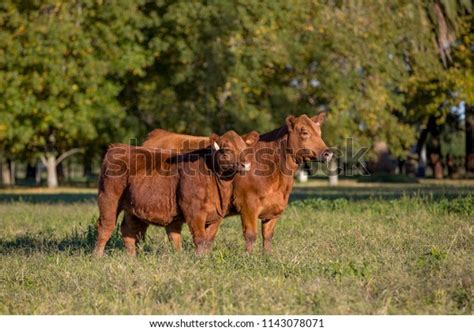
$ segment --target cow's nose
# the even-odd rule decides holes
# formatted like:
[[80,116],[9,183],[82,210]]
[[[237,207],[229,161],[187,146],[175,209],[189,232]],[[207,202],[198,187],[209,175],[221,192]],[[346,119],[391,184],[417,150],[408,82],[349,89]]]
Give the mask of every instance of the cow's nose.
[[251,166],[250,162],[243,162],[245,163],[241,163],[241,167],[242,171],[247,172],[250,170],[250,166]]
[[328,162],[332,159],[333,155],[333,153],[328,149],[327,149],[321,153],[321,157],[320,157],[322,161],[324,161]]

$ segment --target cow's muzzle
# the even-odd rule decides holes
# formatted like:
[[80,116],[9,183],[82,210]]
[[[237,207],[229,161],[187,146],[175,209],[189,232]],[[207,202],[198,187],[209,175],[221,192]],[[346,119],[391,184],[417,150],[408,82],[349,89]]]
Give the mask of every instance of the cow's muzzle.
[[241,173],[248,173],[246,172],[250,171],[251,166],[250,162],[243,162],[239,164],[238,165],[236,170],[240,172]]
[[332,153],[329,149],[325,149],[320,155],[319,158],[321,162],[328,162],[332,159],[333,155],[333,151]]

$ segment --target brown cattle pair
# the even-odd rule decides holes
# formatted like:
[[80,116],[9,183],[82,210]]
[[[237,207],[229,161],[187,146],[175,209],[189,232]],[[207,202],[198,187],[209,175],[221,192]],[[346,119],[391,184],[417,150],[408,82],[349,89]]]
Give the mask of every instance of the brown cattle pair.
[[[329,161],[332,156],[321,136],[321,127],[326,115],[322,113],[311,118],[305,115],[297,117],[289,116],[283,126],[261,136],[251,133],[242,138],[233,132],[224,134],[218,143],[216,136],[200,137],[177,134],[158,129],[151,132],[142,147],[122,147],[127,151],[120,157],[115,157],[114,147],[110,149],[104,161],[99,188],[99,231],[95,254],[102,255],[106,243],[115,226],[117,217],[122,209],[125,213],[122,229],[125,245],[129,253],[135,254],[135,245],[144,234],[149,224],[165,226],[169,237],[178,250],[181,246],[181,227],[184,221],[190,228],[198,255],[210,249],[222,219],[227,215],[240,214],[247,251],[251,252],[256,241],[258,218],[262,221],[263,248],[269,253],[272,248],[272,240],[277,220],[286,207],[294,181],[294,175],[300,164],[306,161]],[[152,167],[151,176],[147,177],[142,174],[148,167],[138,162],[130,162],[130,157],[144,151],[159,159]],[[105,173],[114,165],[109,161],[115,158],[122,159],[128,157],[123,166],[127,173],[117,176],[109,176]],[[191,174],[189,170],[198,167],[204,168],[203,173]],[[178,171],[171,174],[157,174],[157,169]],[[174,150],[179,153],[175,155],[167,150]],[[224,167],[228,173],[223,176]],[[216,142],[219,149],[213,148]],[[227,146],[223,143],[226,138]]]
[[214,135],[209,138],[210,146],[189,153],[179,154],[169,150],[156,150],[120,144],[112,145],[107,152],[103,162],[99,184],[98,202],[100,215],[98,221],[98,236],[94,254],[102,257],[106,245],[116,225],[118,215],[122,210],[126,213],[121,228],[126,249],[131,255],[135,255],[137,242],[144,235],[149,224],[164,226],[169,236],[179,250],[181,246],[180,232],[183,222],[187,223],[191,231],[198,255],[209,249],[206,230],[227,214],[233,190],[232,188],[233,180],[237,174],[247,172],[250,168],[250,153],[244,153],[246,148],[255,144],[258,139],[258,133],[254,132],[248,134],[243,138],[232,130],[221,136]]

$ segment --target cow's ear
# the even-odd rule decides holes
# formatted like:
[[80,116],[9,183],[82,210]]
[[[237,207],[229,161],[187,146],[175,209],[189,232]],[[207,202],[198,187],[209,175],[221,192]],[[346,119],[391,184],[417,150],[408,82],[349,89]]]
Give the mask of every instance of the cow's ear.
[[321,113],[317,115],[312,117],[311,120],[317,124],[322,125],[324,122],[326,118],[326,112],[321,112]]
[[287,126],[289,132],[293,131],[294,125],[295,117],[296,116],[290,115],[286,118],[286,122]]
[[243,136],[243,139],[248,146],[251,146],[258,142],[259,138],[259,136],[258,132],[254,131],[248,133]]
[[216,149],[214,150],[219,150],[221,148],[220,145],[220,137],[216,134],[212,134],[209,139],[210,140],[211,148]]

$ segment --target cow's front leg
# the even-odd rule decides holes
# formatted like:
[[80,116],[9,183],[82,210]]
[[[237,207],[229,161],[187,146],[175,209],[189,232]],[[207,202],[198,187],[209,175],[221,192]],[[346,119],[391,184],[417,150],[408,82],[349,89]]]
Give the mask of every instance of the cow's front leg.
[[191,232],[196,249],[196,255],[200,256],[204,255],[209,249],[209,243],[207,239],[206,232],[205,223],[205,217],[200,216],[196,215],[190,219],[187,219],[186,223],[187,223]]
[[267,253],[271,253],[272,249],[272,240],[277,221],[277,218],[271,218],[273,219],[263,220],[262,223],[262,229],[263,247],[265,252]]
[[244,239],[245,237],[245,243],[246,250],[249,254],[253,251],[253,247],[257,237],[257,227],[258,215],[254,209],[249,208],[241,213],[241,217]]
[[209,249],[211,248],[216,236],[220,225],[222,221],[222,218],[211,223],[206,226],[206,236],[209,247]]
[[182,247],[182,239],[181,234],[183,222],[179,221],[174,221],[166,226],[166,231],[169,239],[172,244],[177,251],[180,251]]

